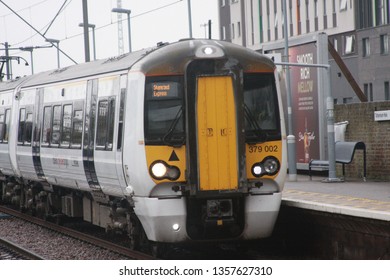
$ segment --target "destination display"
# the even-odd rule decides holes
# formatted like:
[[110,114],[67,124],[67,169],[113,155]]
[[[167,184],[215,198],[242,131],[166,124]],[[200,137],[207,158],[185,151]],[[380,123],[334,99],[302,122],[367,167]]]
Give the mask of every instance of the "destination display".
[[176,98],[180,97],[180,83],[176,82],[157,82],[149,84],[148,83],[147,89],[147,93],[149,101],[150,100],[160,99],[171,98]]

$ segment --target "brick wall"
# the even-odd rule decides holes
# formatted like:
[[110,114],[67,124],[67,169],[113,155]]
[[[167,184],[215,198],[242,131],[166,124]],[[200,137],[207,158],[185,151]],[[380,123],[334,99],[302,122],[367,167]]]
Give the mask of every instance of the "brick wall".
[[[349,123],[346,130],[345,137],[345,141],[361,141],[366,144],[367,158],[367,179],[376,180],[381,180],[390,181],[390,121],[382,121],[380,122],[374,121],[374,111],[390,110],[390,102],[372,102],[335,105],[335,122],[348,121]],[[351,164],[346,165],[346,177],[355,178],[361,178],[363,173],[363,155],[362,151],[357,150],[354,159]],[[339,164],[337,164],[337,176],[342,174]]]

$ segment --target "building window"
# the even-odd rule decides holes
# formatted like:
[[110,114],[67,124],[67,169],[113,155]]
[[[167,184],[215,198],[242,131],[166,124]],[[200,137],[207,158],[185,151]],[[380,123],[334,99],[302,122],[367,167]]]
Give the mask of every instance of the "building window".
[[371,83],[365,83],[364,86],[364,93],[366,96],[368,100],[369,101],[373,101],[373,84]]
[[333,40],[333,45],[334,49],[338,52],[338,40],[339,39],[335,38]]
[[353,98],[351,97],[346,97],[348,98],[343,98],[343,104],[349,104],[353,102]]
[[302,30],[301,29],[301,13],[300,8],[301,10],[300,0],[297,0],[296,8],[297,10],[297,19],[298,35],[300,35]]
[[387,23],[388,23],[388,5],[387,1],[383,0],[380,0],[375,2],[376,16],[376,25],[383,25]]
[[347,4],[347,0],[340,0],[340,12],[346,11],[348,6]]
[[267,38],[269,42],[271,40],[270,35],[271,32],[270,31],[271,28],[270,23],[270,5],[269,0],[266,1],[267,17],[267,37],[269,38]]
[[355,35],[349,35],[345,36],[344,46],[345,46],[344,50],[344,54],[346,55],[353,54],[355,51]]
[[239,21],[237,24],[237,28],[238,38],[241,37],[241,24]]
[[383,55],[388,54],[389,50],[389,43],[388,36],[387,34],[383,34],[381,35],[380,36],[380,53]]
[[362,42],[363,44],[362,49],[363,53],[363,57],[367,57],[370,56],[370,43],[369,38],[363,38]]
[[222,32],[221,30],[222,34],[222,40],[226,40],[226,27],[224,26],[222,26]]
[[234,23],[232,23],[231,28],[232,39],[235,39],[235,28]]
[[318,21],[318,0],[314,0],[314,19],[315,31],[318,31],[319,30]]
[[386,101],[390,100],[390,85],[388,81],[387,81],[385,82],[384,83],[384,92],[385,100],[388,100]]
[[275,31],[274,39],[277,40],[278,40],[278,13],[277,0],[274,0],[274,33]]
[[309,33],[310,31],[310,25],[309,10],[309,2],[310,1],[306,0],[305,10],[306,14],[306,33]]

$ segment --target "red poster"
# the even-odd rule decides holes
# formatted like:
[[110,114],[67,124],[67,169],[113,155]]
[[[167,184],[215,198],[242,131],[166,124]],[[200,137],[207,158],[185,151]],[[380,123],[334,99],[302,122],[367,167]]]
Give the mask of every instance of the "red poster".
[[[290,68],[291,81],[292,107],[292,113],[294,128],[294,134],[296,138],[296,155],[297,163],[308,163],[312,159],[320,159],[319,119],[318,106],[318,68],[312,67],[301,67],[295,66]],[[316,53],[317,49],[314,43],[312,43],[289,48],[290,63],[309,64],[317,64],[317,57]]]

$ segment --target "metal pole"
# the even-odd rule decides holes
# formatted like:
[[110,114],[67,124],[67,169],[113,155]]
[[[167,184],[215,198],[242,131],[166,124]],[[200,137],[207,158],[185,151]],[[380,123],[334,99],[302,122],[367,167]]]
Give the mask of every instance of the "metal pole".
[[333,99],[331,93],[331,76],[330,67],[327,67],[326,69],[328,86],[326,103],[327,119],[328,144],[328,152],[329,168],[329,172],[328,179],[324,182],[341,182],[342,180],[336,177],[336,171],[335,148],[335,144],[334,121],[334,106]]
[[191,0],[188,0],[188,12],[189,28],[189,38],[192,38],[193,37],[192,30],[192,22],[191,7]]
[[95,27],[93,24],[92,28],[93,44],[93,50],[94,56],[94,60],[96,60],[96,48],[95,33]]
[[131,34],[131,28],[130,19],[130,15],[131,11],[130,10],[127,14],[128,26],[128,32],[129,48],[129,52],[132,52]]
[[85,62],[89,62],[90,60],[90,46],[89,42],[88,17],[88,5],[87,0],[83,0],[82,2],[83,6],[83,20],[84,36],[84,40],[85,58]]
[[5,54],[6,58],[5,56],[6,64],[6,74],[7,80],[10,80],[11,78],[10,68],[9,57],[9,46],[8,42],[6,42],[4,43],[5,49]]
[[34,73],[33,58],[33,50],[31,47],[30,56],[31,60],[30,58],[31,64],[31,71],[33,75]]
[[60,51],[59,46],[59,42],[57,42],[57,60],[58,70],[60,67],[60,52],[59,49]]
[[210,20],[208,20],[208,31],[209,35],[208,33],[209,37],[207,38],[211,39],[212,37],[212,21]]
[[[285,69],[286,77],[287,104],[288,116],[288,132],[287,141],[288,159],[289,181],[297,181],[296,153],[296,149],[295,136],[293,135],[292,114],[292,102],[291,91],[290,70],[288,65]],[[286,0],[283,0],[283,4],[284,24],[283,29],[285,41],[284,53],[285,57],[285,62],[289,63],[289,51],[287,25],[287,9]]]

